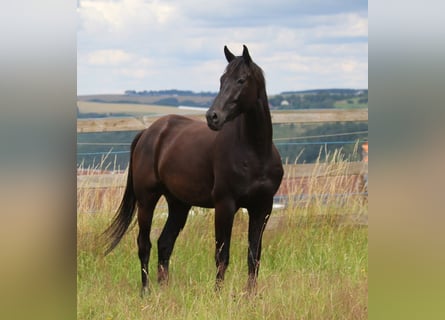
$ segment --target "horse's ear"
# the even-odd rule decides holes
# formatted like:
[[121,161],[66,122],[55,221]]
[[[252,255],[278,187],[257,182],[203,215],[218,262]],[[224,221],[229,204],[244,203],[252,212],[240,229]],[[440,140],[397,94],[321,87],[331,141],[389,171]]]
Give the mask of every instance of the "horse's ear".
[[243,51],[242,55],[244,59],[244,60],[248,65],[251,61],[252,63],[252,58],[251,58],[248,50],[246,46],[244,44],[243,47]]
[[226,58],[229,63],[234,59],[235,59],[235,55],[232,53],[231,53],[227,47],[228,46],[224,46],[224,53]]

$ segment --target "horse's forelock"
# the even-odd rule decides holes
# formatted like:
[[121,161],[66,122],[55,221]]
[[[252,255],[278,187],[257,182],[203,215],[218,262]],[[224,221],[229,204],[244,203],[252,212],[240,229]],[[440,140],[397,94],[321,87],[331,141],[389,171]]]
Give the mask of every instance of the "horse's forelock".
[[241,56],[234,59],[228,64],[224,73],[230,76],[231,74],[236,72],[240,68],[246,68],[249,74],[251,74],[257,82],[261,85],[265,85],[265,80],[263,70],[256,64],[252,61],[251,62],[247,64],[244,60],[242,56]]

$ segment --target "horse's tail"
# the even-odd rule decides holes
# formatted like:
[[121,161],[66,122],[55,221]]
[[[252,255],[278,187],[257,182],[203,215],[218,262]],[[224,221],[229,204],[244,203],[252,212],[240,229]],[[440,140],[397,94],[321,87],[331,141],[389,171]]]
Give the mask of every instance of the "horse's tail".
[[110,226],[104,231],[103,235],[107,244],[105,255],[111,252],[118,244],[128,229],[133,220],[136,204],[136,198],[133,187],[132,159],[135,147],[141,136],[143,131],[141,131],[136,136],[132,142],[131,147],[130,157],[128,171],[127,182],[123,197],[115,216]]

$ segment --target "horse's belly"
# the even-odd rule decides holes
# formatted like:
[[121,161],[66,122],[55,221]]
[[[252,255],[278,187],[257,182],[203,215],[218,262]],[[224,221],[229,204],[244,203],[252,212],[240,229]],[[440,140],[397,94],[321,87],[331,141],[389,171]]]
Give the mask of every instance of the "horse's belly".
[[190,159],[183,158],[182,161],[177,161],[180,157],[176,157],[175,161],[171,161],[168,165],[163,166],[160,173],[161,182],[167,190],[168,193],[170,193],[177,198],[185,203],[196,206],[212,207],[212,200],[211,193],[213,185],[213,179],[209,169],[201,163],[196,163]]
[[202,184],[197,181],[190,181],[184,185],[182,182],[174,183],[176,182],[170,183],[167,187],[168,191],[174,195],[177,198],[184,202],[194,206],[207,207],[213,207],[213,203],[211,195],[211,187]]

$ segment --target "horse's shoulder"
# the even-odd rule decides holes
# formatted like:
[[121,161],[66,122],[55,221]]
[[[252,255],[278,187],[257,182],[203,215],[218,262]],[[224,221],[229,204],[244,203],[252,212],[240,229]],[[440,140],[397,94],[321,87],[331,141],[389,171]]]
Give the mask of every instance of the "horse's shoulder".
[[176,114],[171,114],[164,116],[159,120],[161,120],[165,123],[172,125],[174,125],[178,123],[181,123],[193,121],[194,120],[188,117]]
[[179,126],[203,127],[207,127],[207,125],[203,122],[186,116],[174,114],[170,114],[163,117],[158,120],[160,120],[164,123],[164,127],[169,128],[176,128]]

